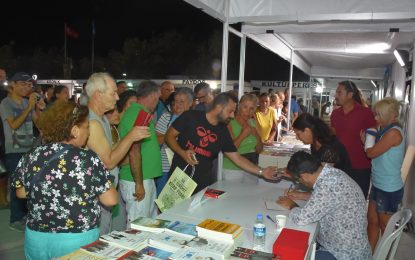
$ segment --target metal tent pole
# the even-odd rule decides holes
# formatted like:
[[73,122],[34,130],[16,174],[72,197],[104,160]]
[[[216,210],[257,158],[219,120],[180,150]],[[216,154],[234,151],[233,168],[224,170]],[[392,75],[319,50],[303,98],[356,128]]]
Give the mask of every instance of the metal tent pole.
[[244,79],[245,65],[245,61],[246,43],[246,35],[243,35],[241,39],[240,54],[240,59],[239,78],[239,84],[238,95],[238,99],[240,99],[244,93]]
[[[225,3],[225,11],[224,9],[225,16],[225,20],[223,24],[223,35],[222,56],[221,78],[221,92],[224,92],[226,90],[227,74],[228,54],[228,50],[229,28],[229,10],[230,0],[226,0]],[[221,181],[223,177],[222,173],[223,165],[223,155],[221,152],[218,156],[218,160],[217,179]]]

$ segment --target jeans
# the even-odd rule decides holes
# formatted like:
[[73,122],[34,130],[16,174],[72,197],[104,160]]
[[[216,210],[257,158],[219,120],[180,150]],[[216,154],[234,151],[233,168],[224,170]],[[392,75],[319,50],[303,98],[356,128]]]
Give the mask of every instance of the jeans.
[[[13,186],[10,189],[10,209],[11,213],[10,218],[10,223],[13,223],[17,221],[20,221],[26,216],[27,212],[27,200],[25,199],[21,199],[17,198],[16,194],[16,190]],[[14,179],[14,172],[16,168],[19,161],[24,154],[25,153],[9,153],[7,154],[6,155],[6,167],[9,173],[10,179],[10,183],[12,183]]]
[[316,253],[315,259],[318,260],[336,260],[336,258],[329,252],[325,250],[317,250]]
[[161,192],[166,184],[169,178],[169,174],[168,172],[164,172],[163,171],[162,176],[154,178],[155,183],[156,187],[157,197]]

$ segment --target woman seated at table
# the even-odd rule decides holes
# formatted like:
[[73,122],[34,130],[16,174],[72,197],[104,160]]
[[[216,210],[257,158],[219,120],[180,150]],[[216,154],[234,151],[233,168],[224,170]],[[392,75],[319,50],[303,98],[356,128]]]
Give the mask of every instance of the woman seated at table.
[[[351,163],[346,150],[344,146],[331,131],[327,124],[323,120],[308,113],[303,113],[294,121],[293,126],[294,132],[296,133],[297,139],[301,140],[305,144],[310,144],[311,154],[316,157],[322,162],[331,164],[334,167],[346,172],[350,169]],[[306,192],[300,192],[293,190],[287,193],[288,196],[293,199],[309,199],[310,193]]]
[[[259,154],[262,150],[263,146],[260,137],[256,128],[256,123],[253,118],[257,106],[258,100],[256,96],[251,94],[246,94],[242,96],[238,105],[238,111],[234,119],[233,118],[227,126],[238,152],[253,163],[258,165],[258,160]],[[229,159],[225,156],[223,165],[224,169],[223,179],[228,180],[232,180],[232,181],[256,183],[258,182],[258,177],[244,171],[237,166]]]
[[405,150],[405,138],[403,130],[398,120],[399,116],[400,104],[396,99],[388,97],[377,102],[374,106],[375,116],[379,129],[374,146],[366,149],[367,156],[372,159],[372,186],[369,197],[368,218],[368,234],[370,243],[373,251],[374,251],[379,238],[380,232],[383,234],[387,224],[392,215],[398,210],[401,204],[404,192],[404,184],[401,177],[401,167],[403,162]]
[[114,206],[117,202],[117,193],[110,181],[111,176],[99,158],[93,151],[83,149],[89,135],[88,108],[84,106],[77,107],[71,102],[57,102],[42,114],[39,123],[45,144],[34,148],[20,160],[15,172],[12,185],[16,187],[16,195],[20,198],[27,198],[28,211],[24,247],[26,259],[33,259],[40,260],[63,256],[99,238],[100,209],[99,202],[106,206]]

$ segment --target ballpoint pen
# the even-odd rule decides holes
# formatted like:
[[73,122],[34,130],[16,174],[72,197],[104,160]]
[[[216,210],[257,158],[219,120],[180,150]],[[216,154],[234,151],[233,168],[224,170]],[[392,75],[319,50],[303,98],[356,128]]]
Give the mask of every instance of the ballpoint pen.
[[293,184],[291,184],[287,192],[287,194],[291,191]]
[[267,219],[268,219],[275,224],[278,224],[268,215],[266,215]]

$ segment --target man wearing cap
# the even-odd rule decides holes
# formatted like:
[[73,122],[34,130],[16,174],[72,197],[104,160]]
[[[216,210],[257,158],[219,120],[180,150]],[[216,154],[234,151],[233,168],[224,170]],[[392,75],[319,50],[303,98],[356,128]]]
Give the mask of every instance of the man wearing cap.
[[[22,72],[18,72],[11,78],[9,95],[3,99],[0,105],[0,113],[4,129],[6,161],[6,167],[9,173],[14,171],[22,155],[30,150],[34,142],[33,133],[33,121],[35,124],[41,112],[40,108],[44,107],[45,103],[41,99],[37,101],[37,93],[30,94],[32,86],[32,78],[29,74]],[[11,214],[9,227],[13,230],[23,232],[25,228],[24,218],[27,212],[26,201],[17,198],[15,189],[11,188],[10,193],[10,206]],[[29,95],[28,99],[23,98]]]

